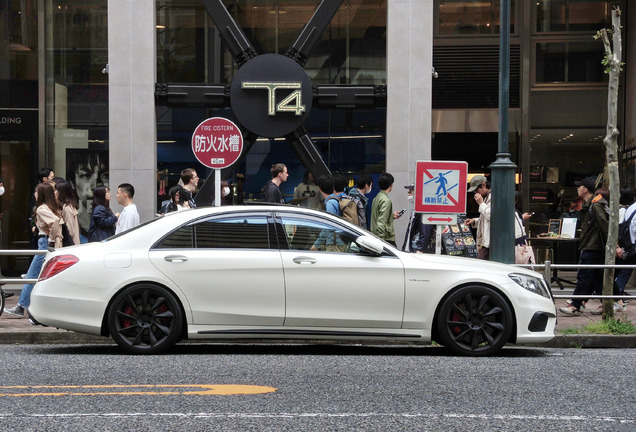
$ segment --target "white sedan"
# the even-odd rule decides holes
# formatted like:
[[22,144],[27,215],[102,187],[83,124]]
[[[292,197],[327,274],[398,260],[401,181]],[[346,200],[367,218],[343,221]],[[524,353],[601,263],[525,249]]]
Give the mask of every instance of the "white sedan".
[[288,206],[259,205],[202,208],[172,213],[102,242],[63,248],[48,253],[38,281],[33,290],[29,313],[41,324],[89,334],[109,336],[128,353],[152,354],[166,351],[182,339],[274,338],[438,342],[459,354],[477,356],[494,354],[507,343],[545,342],[554,337],[556,309],[545,281],[537,272],[486,261],[402,252],[362,229],[328,213]]

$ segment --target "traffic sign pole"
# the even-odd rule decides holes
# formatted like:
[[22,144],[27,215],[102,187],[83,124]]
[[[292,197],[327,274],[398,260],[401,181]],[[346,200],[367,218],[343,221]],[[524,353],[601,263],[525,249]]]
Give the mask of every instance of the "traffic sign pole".
[[219,206],[221,205],[221,169],[215,169],[215,201],[214,205],[218,207]]

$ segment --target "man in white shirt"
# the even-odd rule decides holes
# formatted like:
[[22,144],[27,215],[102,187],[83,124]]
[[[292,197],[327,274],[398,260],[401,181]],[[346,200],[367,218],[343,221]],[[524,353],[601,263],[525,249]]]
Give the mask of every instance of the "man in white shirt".
[[118,234],[139,225],[139,215],[136,206],[133,202],[134,188],[130,183],[123,183],[118,186],[116,198],[117,203],[124,207],[122,211],[118,216],[118,221],[117,221],[115,234]]

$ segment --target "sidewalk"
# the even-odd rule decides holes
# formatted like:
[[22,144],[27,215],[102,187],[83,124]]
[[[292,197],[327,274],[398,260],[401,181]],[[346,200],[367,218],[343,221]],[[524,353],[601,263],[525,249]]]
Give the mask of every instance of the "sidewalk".
[[[4,312],[0,318],[0,344],[110,344],[114,343],[110,338],[88,335],[47,327],[32,325],[27,318],[20,319]],[[567,316],[559,312],[557,316],[557,323],[555,331],[556,337],[552,340],[546,343],[535,345],[541,347],[576,348],[636,348],[636,335],[614,335],[578,334],[563,333],[564,330],[581,329],[588,323],[601,321],[602,317],[588,312],[577,316]],[[623,320],[627,319],[636,324],[636,296],[627,307],[627,312],[616,313],[616,318]],[[16,305],[19,293],[6,300],[6,308],[10,308]],[[593,300],[588,303],[587,311],[592,311],[600,304],[600,300]],[[571,294],[572,289],[561,290],[553,286],[553,294]],[[557,308],[564,306],[566,299],[556,299]]]

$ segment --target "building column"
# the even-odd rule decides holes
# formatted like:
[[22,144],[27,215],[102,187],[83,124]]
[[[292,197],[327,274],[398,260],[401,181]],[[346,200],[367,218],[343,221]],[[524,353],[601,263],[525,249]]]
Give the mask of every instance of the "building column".
[[156,212],[157,189],[156,174],[157,159],[156,148],[156,128],[154,90],[156,80],[155,7],[155,0],[108,0],[108,60],[109,82],[109,182],[113,197],[111,207],[115,211],[121,211],[121,207],[115,201],[116,190],[118,185],[125,182],[132,184],[135,188],[134,200],[138,209],[141,222],[150,220]]
[[[392,0],[387,3],[387,87],[388,91],[387,116],[386,170],[395,177],[394,189],[390,195],[396,211],[403,208],[409,209],[406,190],[403,186],[415,182],[415,163],[419,160],[429,160],[431,156],[432,71],[433,33],[433,0]],[[403,217],[396,221],[396,242],[401,248],[409,217]]]

